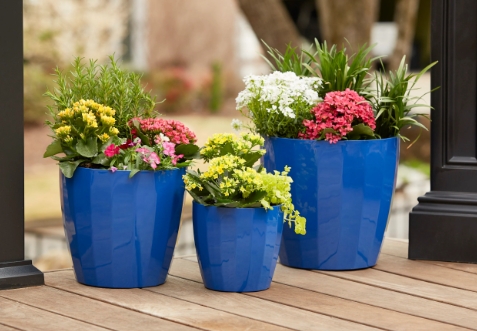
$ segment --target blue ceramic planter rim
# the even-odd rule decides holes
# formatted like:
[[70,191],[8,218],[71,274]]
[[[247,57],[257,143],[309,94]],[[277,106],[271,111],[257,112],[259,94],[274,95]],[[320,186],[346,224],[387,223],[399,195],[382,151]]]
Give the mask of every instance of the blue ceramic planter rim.
[[[110,170],[108,169],[104,169],[90,168],[78,166],[75,171],[75,172],[80,170],[84,171],[107,172],[113,174],[117,172],[124,173],[129,173],[132,171],[130,170],[123,170],[117,169],[114,173]],[[185,168],[173,168],[173,169],[153,170],[141,170],[136,174],[141,173],[151,173],[158,174],[171,171],[179,171]],[[132,179],[135,177],[131,178]]]
[[[270,210],[263,207],[227,207],[211,205],[206,205],[208,206],[199,203],[194,200],[193,199],[193,204],[201,205],[202,207],[206,208],[213,207],[219,209],[242,210],[246,210],[263,209],[266,211]],[[275,209],[275,207],[280,207],[283,205],[281,204],[277,205],[271,205],[272,208]]]
[[359,140],[339,140],[338,142],[331,144],[328,141],[324,140],[311,140],[307,139],[291,138],[280,137],[272,136],[274,137],[264,136],[265,139],[278,140],[278,139],[292,141],[297,141],[311,143],[326,143],[331,145],[348,143],[359,144],[359,143],[363,144],[368,143],[380,141],[384,141],[396,139],[400,139],[396,136],[388,138],[375,139]]

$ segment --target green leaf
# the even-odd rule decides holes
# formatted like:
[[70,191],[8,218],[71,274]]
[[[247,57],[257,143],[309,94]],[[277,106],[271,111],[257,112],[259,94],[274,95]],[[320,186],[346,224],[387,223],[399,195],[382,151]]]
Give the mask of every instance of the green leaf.
[[188,191],[188,192],[196,202],[201,203],[199,204],[207,205],[202,198],[202,197],[197,194],[195,193],[197,192],[192,191]]
[[60,162],[59,165],[60,169],[64,175],[64,176],[68,178],[72,178],[74,173],[76,169],[79,165],[80,164],[85,161],[83,158],[82,160],[72,161],[74,162],[70,161]]
[[230,154],[233,155],[234,153],[234,149],[231,143],[225,143],[220,149],[219,156],[222,156]]
[[351,140],[355,140],[359,139],[363,136],[372,137],[374,137],[374,131],[368,126],[362,123],[352,126],[353,130],[352,131],[348,133],[347,138]]
[[96,137],[88,137],[86,142],[80,139],[76,145],[76,150],[81,156],[90,158],[95,156],[98,152],[97,139]]
[[54,140],[47,148],[43,156],[44,158],[52,156],[63,152],[63,149],[61,145],[61,141],[59,140]]
[[240,156],[246,161],[245,166],[250,167],[251,167],[261,158],[263,154],[260,152],[251,152]]
[[111,161],[110,159],[106,157],[104,153],[101,153],[97,155],[91,162],[95,164],[100,164],[106,166],[110,166],[108,165],[112,162]]
[[134,169],[130,171],[129,178],[131,178],[141,170],[138,169]]
[[254,191],[246,198],[242,200],[242,203],[247,204],[258,202],[264,198],[266,197],[267,193],[266,191]]
[[199,151],[199,147],[193,144],[181,144],[175,146],[175,154],[178,155],[183,154],[185,159],[189,159],[193,158],[197,155]]
[[176,164],[175,167],[178,168],[184,168],[190,165],[191,163],[191,161],[184,161],[186,162],[181,162]]
[[141,139],[142,144],[144,144],[148,146],[152,146],[151,145],[149,138],[145,135],[143,133],[140,128],[140,125],[138,120],[134,119],[133,122],[134,128],[135,126],[137,136]]

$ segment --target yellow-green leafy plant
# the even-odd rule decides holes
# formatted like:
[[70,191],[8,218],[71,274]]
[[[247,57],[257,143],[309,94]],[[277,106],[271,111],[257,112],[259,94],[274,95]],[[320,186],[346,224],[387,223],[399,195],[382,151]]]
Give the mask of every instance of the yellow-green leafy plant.
[[216,134],[209,138],[200,153],[202,157],[209,165],[208,169],[204,172],[197,170],[188,170],[184,178],[186,189],[197,203],[207,206],[212,206],[231,208],[255,208],[262,207],[269,210],[274,206],[280,205],[284,215],[284,219],[291,226],[294,222],[296,234],[305,234],[306,219],[300,215],[299,211],[295,210],[290,192],[292,180],[288,175],[290,168],[285,166],[284,171],[269,173],[261,166],[253,167],[255,162],[266,152],[262,149],[257,149],[263,146],[264,142],[263,138],[258,135],[247,133],[238,136],[231,134]]
[[[115,116],[116,111],[112,108],[98,103],[92,100],[86,100],[82,99],[73,103],[71,108],[66,108],[54,114],[54,120],[49,123],[54,135],[53,136],[54,141],[49,145],[43,157],[51,157],[58,161],[61,170],[67,177],[71,177],[78,165],[84,162],[95,163],[101,164],[100,160],[95,160],[108,144],[111,138],[117,136],[119,131],[115,126],[116,121]],[[65,157],[60,157],[54,156],[61,153],[65,153]]]

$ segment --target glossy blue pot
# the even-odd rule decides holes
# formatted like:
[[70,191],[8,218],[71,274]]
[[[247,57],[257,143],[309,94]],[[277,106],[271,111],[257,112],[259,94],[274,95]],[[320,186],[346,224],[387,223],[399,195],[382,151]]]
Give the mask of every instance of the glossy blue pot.
[[283,170],[286,164],[291,167],[290,175],[294,180],[291,191],[294,205],[307,220],[305,236],[296,236],[292,229],[285,227],[279,257],[282,264],[297,268],[327,270],[350,270],[370,267],[375,265],[379,254],[390,211],[391,202],[394,190],[399,156],[399,138],[368,140],[338,141],[335,145],[325,141],[318,141],[278,138],[266,138],[265,145],[267,152],[262,161],[267,170]]
[[141,171],[129,180],[129,171],[117,171],[113,173],[107,170],[77,168],[72,179],[60,175],[61,202],[66,236],[72,258],[77,281],[87,285],[112,288],[139,288],[159,285],[165,282],[171,261],[177,237],[184,198],[184,185],[182,179],[186,169],[178,169],[163,171]]
[[267,290],[270,286],[277,262],[283,227],[283,213],[278,205],[267,211],[263,208],[228,208],[203,205],[193,202],[193,219],[194,237],[198,260],[203,281],[206,288],[219,291],[234,292],[246,292]]

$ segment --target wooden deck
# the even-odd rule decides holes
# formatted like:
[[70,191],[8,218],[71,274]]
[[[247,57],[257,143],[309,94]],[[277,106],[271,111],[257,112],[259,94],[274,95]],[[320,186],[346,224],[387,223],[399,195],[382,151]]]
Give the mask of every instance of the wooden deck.
[[80,285],[75,281],[72,269],[45,273],[46,286],[4,291],[0,291],[0,330],[160,330],[306,330],[456,330],[477,329],[477,265],[407,260],[407,243],[390,240],[386,240],[377,266],[371,269],[345,272],[320,272],[294,269],[278,265],[271,288],[266,291],[244,294],[218,292],[207,290],[203,287],[197,262],[194,257],[175,258],[165,285],[152,288],[124,290],[101,289]]

